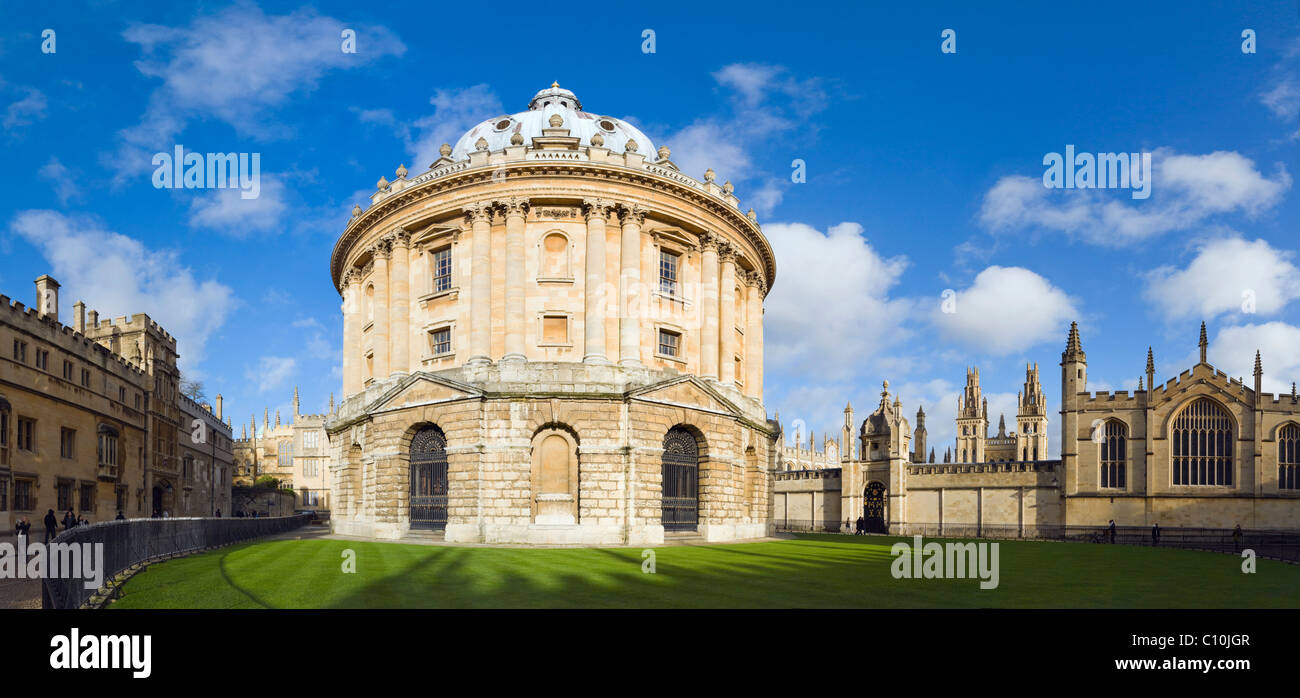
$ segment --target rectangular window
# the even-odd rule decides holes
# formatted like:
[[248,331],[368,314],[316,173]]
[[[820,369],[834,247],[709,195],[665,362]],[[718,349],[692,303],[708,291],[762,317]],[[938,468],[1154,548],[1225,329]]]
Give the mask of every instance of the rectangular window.
[[279,445],[278,456],[278,462],[281,467],[286,468],[291,468],[293,460],[293,444],[289,441],[285,441]]
[[142,404],[142,396],[137,393],[134,397],[135,409],[140,411]]
[[452,349],[451,338],[451,330],[449,327],[434,330],[429,333],[430,352],[432,356],[439,356],[451,353]]
[[73,380],[74,370],[73,365],[71,361],[64,361],[63,366],[63,379],[69,381]]
[[9,440],[10,417],[8,411],[0,411],[0,465],[10,465]]
[[314,431],[308,431],[303,434],[303,444],[305,448],[317,448],[319,444],[319,433]]
[[124,486],[120,486],[116,488],[115,495],[115,508],[120,512],[124,512],[126,508],[127,495],[128,489]]
[[83,512],[93,512],[95,509],[95,485],[83,483],[80,488],[80,505],[79,510]]
[[8,491],[9,481],[8,476],[2,476],[0,479],[0,512],[8,511]]
[[451,248],[449,246],[431,252],[431,265],[433,273],[433,292],[439,292],[449,290],[452,285],[452,267]]
[[67,459],[75,459],[75,438],[76,430],[64,427],[60,431],[60,457]]
[[542,320],[542,343],[549,344],[565,345],[569,344],[568,329],[568,317],[562,315],[558,316],[544,316]]
[[17,420],[17,448],[20,450],[34,453],[34,420],[20,417]]
[[27,343],[19,340],[15,339],[13,343],[13,358],[20,363],[26,363],[27,347]]
[[62,481],[57,484],[57,507],[59,511],[67,511],[73,509],[73,483],[66,481]]
[[127,403],[126,402],[126,394],[125,387],[119,386],[118,397],[118,401],[123,404]]
[[678,275],[680,255],[661,249],[660,254],[659,274],[660,280],[660,292],[672,296],[678,296]]
[[104,432],[100,432],[98,440],[98,463],[102,466],[114,466],[118,465],[118,444],[116,435]]
[[672,357],[678,357],[680,350],[680,341],[681,337],[678,333],[662,329],[659,331],[658,350],[659,354]]
[[35,352],[36,366],[38,369],[48,371],[49,350],[38,349]]
[[34,486],[34,482],[30,480],[16,479],[14,482],[14,509],[18,511],[31,511],[35,509]]
[[84,367],[81,371],[81,385],[84,387],[90,387],[91,373],[89,369],[84,369]]

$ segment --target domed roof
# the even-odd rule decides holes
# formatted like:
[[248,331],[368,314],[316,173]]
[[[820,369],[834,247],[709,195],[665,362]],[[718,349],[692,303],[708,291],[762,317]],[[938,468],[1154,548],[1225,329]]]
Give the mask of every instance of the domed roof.
[[481,122],[462,135],[454,145],[451,156],[455,161],[466,158],[480,138],[486,139],[488,151],[499,151],[510,145],[513,134],[521,134],[524,145],[531,145],[531,138],[543,136],[543,128],[551,128],[550,122],[552,115],[559,115],[563,122],[560,127],[569,129],[571,137],[578,137],[582,145],[592,145],[591,138],[599,133],[603,141],[602,147],[616,153],[624,153],[629,140],[636,142],[635,152],[644,155],[647,161],[657,161],[657,153],[653,142],[637,128],[617,118],[582,111],[582,104],[573,92],[553,83],[551,87],[540,91],[530,101],[528,111],[500,116]]

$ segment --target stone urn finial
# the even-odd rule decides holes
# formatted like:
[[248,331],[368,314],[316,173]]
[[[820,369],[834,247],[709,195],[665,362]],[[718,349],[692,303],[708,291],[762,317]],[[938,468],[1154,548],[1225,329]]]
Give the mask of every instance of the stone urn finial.
[[664,145],[659,147],[657,153],[659,160],[668,160],[671,153],[671,151],[668,146]]
[[449,157],[452,152],[452,145],[444,143],[440,146],[439,151],[441,156],[445,157]]
[[354,218],[360,216],[362,213],[362,209],[358,204],[354,204],[352,211],[352,217]]
[[481,137],[476,141],[475,146],[476,150],[481,151],[487,151],[489,145],[486,139]]
[[730,194],[734,191],[734,185],[728,180],[723,184],[723,189],[725,193]]
[[716,177],[716,173],[710,168],[705,171],[704,176],[705,181],[711,183],[715,181]]
[[753,209],[751,207],[746,214],[748,219],[752,222],[756,221],[757,217]]
[[599,147],[603,147],[605,142],[604,137],[600,133],[596,133],[591,137],[590,141],[593,146]]
[[519,132],[515,132],[511,137],[510,141],[512,145],[516,146],[524,144],[524,138]]
[[408,172],[404,165],[405,164],[400,164],[396,171],[396,174],[399,179],[407,177]]
[[635,139],[629,139],[625,146],[625,151],[631,153],[636,153],[638,149],[638,145]]
[[549,125],[553,128],[560,128],[563,124],[563,118],[558,114],[553,114],[548,121]]
[[385,177],[381,176],[376,185],[377,189],[381,190],[386,189],[389,185],[389,181]]

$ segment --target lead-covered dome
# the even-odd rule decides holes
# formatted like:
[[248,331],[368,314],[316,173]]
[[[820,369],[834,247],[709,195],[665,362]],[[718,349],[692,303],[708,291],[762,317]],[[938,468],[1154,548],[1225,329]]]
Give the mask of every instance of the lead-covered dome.
[[540,91],[530,101],[528,111],[500,116],[481,122],[462,135],[454,145],[451,157],[456,160],[464,159],[475,149],[480,138],[486,140],[488,151],[499,151],[510,145],[513,134],[521,134],[524,145],[531,145],[531,138],[543,136],[543,129],[549,128],[552,115],[559,115],[563,120],[561,128],[569,129],[571,137],[578,137],[582,145],[593,145],[592,138],[599,134],[604,143],[600,146],[616,153],[625,153],[629,140],[636,142],[635,152],[644,155],[647,161],[657,161],[656,147],[647,136],[631,124],[616,118],[582,111],[582,104],[573,92],[553,83],[551,87]]

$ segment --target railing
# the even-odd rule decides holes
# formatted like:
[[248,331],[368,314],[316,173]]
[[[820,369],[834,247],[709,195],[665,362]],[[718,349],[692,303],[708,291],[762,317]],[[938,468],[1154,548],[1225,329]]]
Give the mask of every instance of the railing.
[[[122,572],[146,563],[292,530],[302,526],[310,520],[310,514],[281,517],[255,518],[182,518],[121,520],[80,526],[61,532],[51,544],[103,545],[102,582],[107,585]],[[86,589],[84,578],[48,577],[44,579],[42,595],[44,608],[79,608],[98,593],[99,589]]]
[[[908,523],[894,527],[893,536],[921,536],[929,538],[964,538],[1041,540],[1148,546],[1198,550],[1236,554],[1248,549],[1253,551],[1257,557],[1300,563],[1300,531],[1262,530],[1242,530],[1239,540],[1232,529],[1177,527],[1160,527],[1158,540],[1154,538],[1150,527],[1116,526],[1113,540],[1107,526],[1015,525]],[[786,532],[819,532],[840,533],[845,522],[790,519],[774,521],[776,530]],[[848,522],[850,532],[855,528],[855,522]]]

